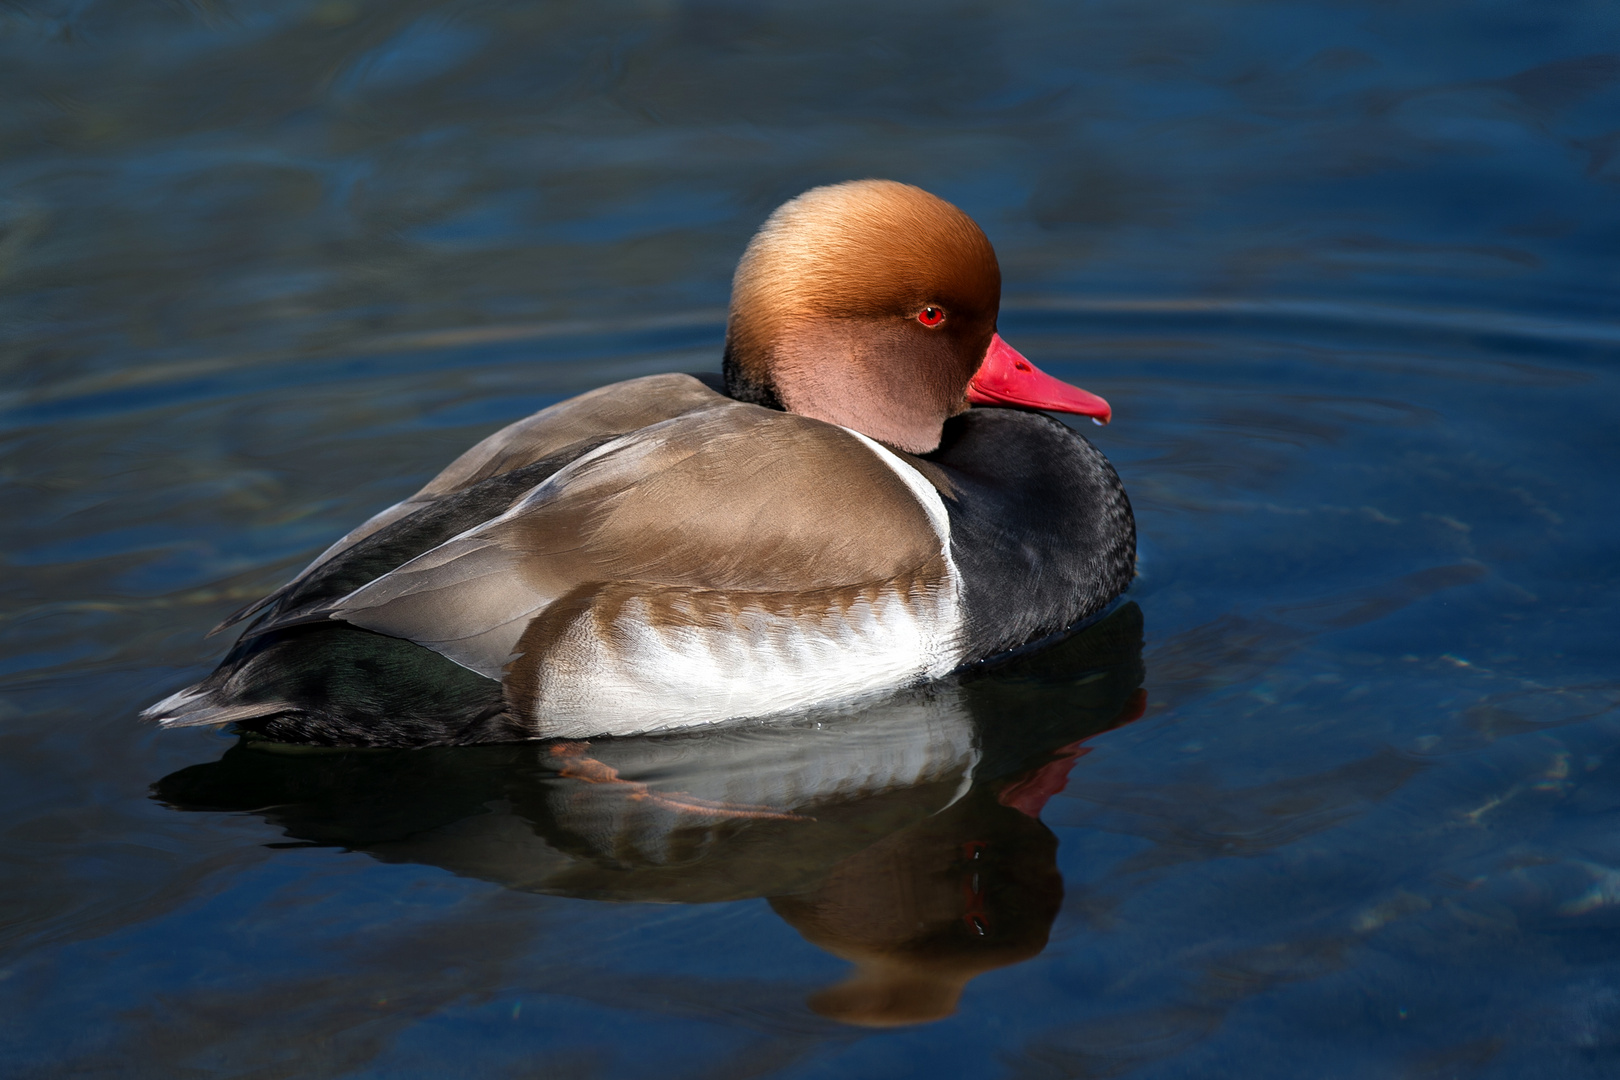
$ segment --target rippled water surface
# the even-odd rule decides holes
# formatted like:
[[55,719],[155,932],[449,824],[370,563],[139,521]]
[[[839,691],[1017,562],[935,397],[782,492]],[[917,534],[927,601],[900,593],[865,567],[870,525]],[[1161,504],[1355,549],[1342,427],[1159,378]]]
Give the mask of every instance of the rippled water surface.
[[[0,7],[0,582],[0,1072],[13,1077],[1604,1077],[1620,1072],[1620,685],[1616,678],[1620,312],[1620,12],[1611,1],[974,4],[20,2]],[[202,633],[494,427],[580,390],[651,371],[716,369],[731,265],[768,210],[811,184],[874,174],[923,184],[974,214],[999,248],[1006,286],[1001,332],[1045,368],[1109,397],[1117,420],[1091,436],[1119,467],[1140,520],[1141,578],[1112,617],[1054,649],[853,711],[660,739],[406,752],[288,752],[136,723],[138,709],[209,670],[225,644]]]

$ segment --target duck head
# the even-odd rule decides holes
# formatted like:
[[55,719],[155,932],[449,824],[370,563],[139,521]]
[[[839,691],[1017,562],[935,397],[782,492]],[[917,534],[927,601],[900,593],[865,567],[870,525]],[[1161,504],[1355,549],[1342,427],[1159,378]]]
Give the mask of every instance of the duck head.
[[846,426],[904,451],[927,454],[938,446],[944,421],[978,402],[1084,414],[1106,423],[1112,413],[1103,399],[1042,373],[997,335],[1001,280],[994,249],[978,226],[958,208],[916,187],[891,181],[862,180],[815,188],[778,207],[747,246],[734,278],[723,369],[730,396]]

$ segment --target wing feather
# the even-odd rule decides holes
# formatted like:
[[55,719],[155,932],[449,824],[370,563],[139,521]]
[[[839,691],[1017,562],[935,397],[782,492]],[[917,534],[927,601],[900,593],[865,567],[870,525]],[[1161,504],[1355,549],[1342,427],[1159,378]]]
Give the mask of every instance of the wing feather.
[[468,530],[341,598],[325,614],[375,631],[418,642],[475,671],[499,677],[529,622],[558,600],[580,589],[609,583],[790,594],[889,581],[940,560],[942,539],[907,483],[850,431],[807,418],[719,398],[720,403],[659,423],[609,442],[558,471],[497,518]]

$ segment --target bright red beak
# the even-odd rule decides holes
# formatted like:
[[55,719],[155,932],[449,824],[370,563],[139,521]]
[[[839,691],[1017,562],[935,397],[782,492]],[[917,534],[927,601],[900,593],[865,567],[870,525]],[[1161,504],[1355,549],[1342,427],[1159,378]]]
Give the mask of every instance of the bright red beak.
[[1111,420],[1111,408],[1103,398],[1043,373],[996,334],[993,338],[982,364],[969,383],[967,399],[974,404],[1014,405],[1089,416],[1104,425]]

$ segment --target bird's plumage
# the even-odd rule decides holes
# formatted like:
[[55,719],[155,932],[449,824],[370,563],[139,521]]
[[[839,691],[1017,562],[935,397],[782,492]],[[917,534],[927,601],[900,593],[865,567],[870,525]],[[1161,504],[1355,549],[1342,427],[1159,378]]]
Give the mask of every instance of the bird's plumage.
[[[994,401],[1018,400],[1024,378],[1059,387],[994,335],[1000,276],[987,240],[961,211],[904,184],[865,182],[809,192],[771,217],[739,267],[723,382],[689,375],[647,376],[580,395],[508,426],[471,448],[419,491],[350,531],[290,582],[221,624],[249,622],[240,641],[210,678],[155,705],[144,714],[168,726],[227,723],[292,741],[386,745],[627,734],[760,715],[885,690],[1020,646],[1096,613],[1127,586],[1134,569],[1134,521],[1115,472],[1088,441],[1040,412],[966,406],[976,369],[1000,365]],[[1077,390],[1051,408],[1107,410],[1104,402]]]

